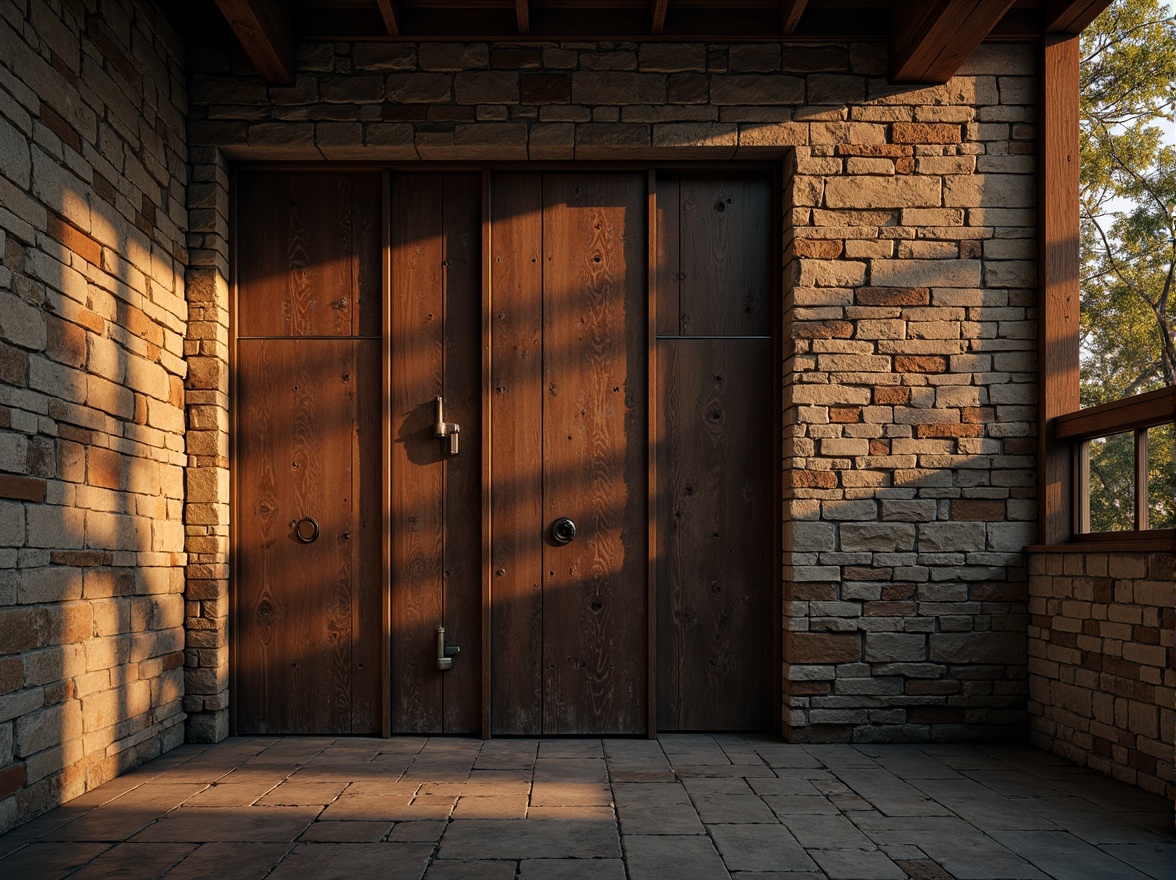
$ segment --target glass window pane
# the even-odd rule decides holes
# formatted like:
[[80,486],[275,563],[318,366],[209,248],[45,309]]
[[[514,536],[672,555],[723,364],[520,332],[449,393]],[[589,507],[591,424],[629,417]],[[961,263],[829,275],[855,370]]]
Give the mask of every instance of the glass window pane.
[[1133,530],[1135,526],[1134,519],[1134,434],[1129,432],[1091,440],[1089,445],[1090,499],[1090,531],[1095,532]]
[[1176,462],[1173,457],[1176,444],[1176,426],[1169,424],[1148,429],[1148,480],[1150,529],[1176,528]]

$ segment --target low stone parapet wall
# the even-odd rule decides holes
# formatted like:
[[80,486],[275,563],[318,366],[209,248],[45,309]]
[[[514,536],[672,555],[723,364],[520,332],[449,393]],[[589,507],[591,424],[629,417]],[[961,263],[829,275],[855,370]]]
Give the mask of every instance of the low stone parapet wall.
[[1140,787],[1170,797],[1176,792],[1176,774],[1173,770],[1176,678],[1173,661],[1176,618],[1176,558],[1170,553],[1134,553],[1076,550],[1033,554],[1030,560],[1029,681],[1032,743]]

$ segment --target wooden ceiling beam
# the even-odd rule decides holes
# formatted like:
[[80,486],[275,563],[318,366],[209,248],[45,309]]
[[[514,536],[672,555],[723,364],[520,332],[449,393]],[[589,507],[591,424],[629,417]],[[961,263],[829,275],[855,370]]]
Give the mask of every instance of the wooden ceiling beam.
[[1045,32],[1079,33],[1086,27],[1104,10],[1111,4],[1112,0],[1052,0],[1045,5],[1043,13],[1043,28]]
[[530,34],[530,17],[529,0],[515,0],[515,4],[517,28],[518,34],[524,36]]
[[808,0],[781,0],[780,6],[781,24],[781,33],[786,36],[794,33],[806,8]]
[[293,46],[288,5],[280,0],[216,0],[217,4],[243,48],[265,82],[271,85],[292,85],[294,81]]
[[891,8],[891,81],[903,84],[942,84],[952,77],[1014,4],[1013,0],[897,0]]
[[377,4],[386,29],[389,36],[400,36],[402,29],[401,20],[396,0],[377,0]]
[[663,33],[669,4],[669,0],[651,0],[650,5],[650,27],[652,35],[660,35]]

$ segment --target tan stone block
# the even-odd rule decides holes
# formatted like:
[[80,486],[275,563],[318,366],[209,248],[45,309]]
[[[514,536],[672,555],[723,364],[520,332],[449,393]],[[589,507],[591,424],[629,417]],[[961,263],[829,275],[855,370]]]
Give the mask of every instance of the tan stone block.
[[666,98],[666,77],[660,74],[617,72],[581,71],[572,74],[572,98],[575,103],[591,105],[645,104],[662,104]]
[[881,175],[886,176],[895,174],[895,164],[894,160],[882,158],[863,158],[853,157],[846,160],[846,170],[849,174],[860,175]]
[[876,241],[855,239],[844,242],[845,255],[850,258],[869,259],[888,259],[894,256],[895,242],[886,240]]
[[917,123],[895,122],[892,129],[892,139],[895,144],[952,144],[961,142],[961,128],[958,124],[925,122]]
[[869,403],[870,389],[856,386],[811,384],[807,383],[794,386],[791,391],[792,403],[802,405],[864,405]]
[[1147,558],[1140,554],[1115,554],[1108,557],[1108,576],[1117,579],[1130,579],[1143,578],[1147,576]]
[[906,339],[907,322],[902,320],[858,320],[856,324],[855,338],[872,340],[887,339]]
[[816,206],[822,204],[824,189],[824,179],[816,177],[798,177],[793,180],[790,196],[792,204],[799,206]]
[[130,421],[134,414],[134,393],[128,389],[96,375],[89,375],[85,380],[85,401],[88,406],[120,419]]
[[939,178],[901,177],[878,177],[874,178],[856,177],[830,179],[825,186],[825,205],[830,208],[873,209],[878,208],[933,207],[940,205],[941,185]]
[[710,148],[731,148],[732,154],[739,141],[737,125],[729,123],[694,122],[692,123],[667,123],[654,125],[652,132],[652,146],[657,147],[681,147],[694,146]]
[[810,134],[809,143],[816,145],[847,144],[875,144],[880,145],[886,143],[886,125],[858,122],[815,122],[810,123]]
[[87,483],[92,486],[110,489],[120,489],[123,484],[123,458],[117,451],[94,446],[87,448]]
[[80,569],[62,566],[41,567],[20,571],[20,581],[17,592],[18,602],[28,604],[80,599],[82,597],[83,573]]
[[876,260],[871,262],[871,283],[877,287],[934,288],[956,287],[973,288],[980,286],[981,262],[968,260]]
[[848,260],[816,260],[804,259],[798,261],[800,272],[799,283],[807,287],[854,287],[865,283],[867,263]]
[[976,174],[967,176],[952,176],[944,178],[943,203],[945,207],[1030,208],[1036,205],[1035,177],[1031,175],[991,174]]
[[784,657],[788,663],[816,663],[823,664],[857,662],[861,659],[861,640],[859,634],[811,633],[784,631]]
[[463,104],[513,104],[519,101],[519,74],[514,71],[466,71],[457,74],[454,80],[454,91],[457,102]]

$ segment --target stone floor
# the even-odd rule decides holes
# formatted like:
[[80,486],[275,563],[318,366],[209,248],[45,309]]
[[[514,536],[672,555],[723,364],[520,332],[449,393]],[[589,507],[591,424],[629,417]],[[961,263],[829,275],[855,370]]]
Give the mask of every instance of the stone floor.
[[184,746],[0,837],[0,878],[216,878],[436,880],[712,880],[731,877],[746,880],[997,880],[1001,878],[1054,878],[1058,880],[1172,880],[1176,875],[1172,804],[1034,749],[959,745],[887,746],[798,746],[750,736],[673,735],[649,740],[552,739],[548,740],[236,738],[215,746]]

